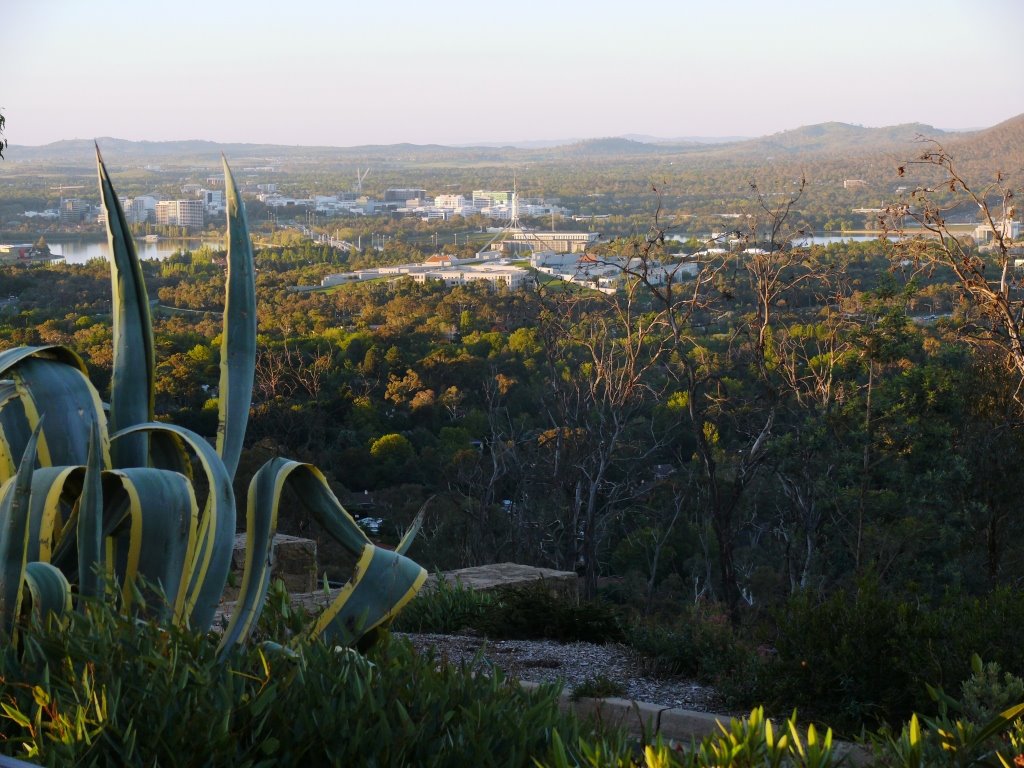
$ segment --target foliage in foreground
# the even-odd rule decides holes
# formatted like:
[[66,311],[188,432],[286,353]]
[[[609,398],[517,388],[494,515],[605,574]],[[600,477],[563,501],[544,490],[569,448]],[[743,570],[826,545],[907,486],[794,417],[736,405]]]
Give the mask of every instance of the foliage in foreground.
[[292,654],[251,646],[218,663],[215,638],[133,621],[99,605],[71,616],[66,627],[26,628],[23,653],[8,647],[0,658],[2,752],[53,766],[160,765],[233,765],[528,766],[533,756],[546,754],[556,728],[567,741],[580,737],[576,721],[558,713],[558,690],[548,685],[529,693],[497,672],[492,676],[472,675],[415,654],[406,642],[383,642],[367,656],[319,641],[298,645]]
[[[648,768],[839,765],[839,755],[828,731],[798,727],[795,718],[773,725],[760,709],[695,744],[631,743],[620,731],[588,727],[558,710],[558,688],[548,685],[528,692],[496,670],[488,677],[417,655],[407,642],[380,642],[367,656],[316,639],[285,651],[270,644],[247,647],[221,661],[215,637],[133,620],[102,604],[90,604],[85,612],[70,614],[65,622],[22,627],[22,648],[7,647],[0,656],[0,752],[51,766],[162,765],[297,766],[301,765],[456,766],[644,766]],[[948,714],[959,705],[940,694],[941,715],[922,721],[915,716],[896,736],[886,731],[873,736],[869,765],[902,767],[992,765],[1013,766],[1014,756],[1024,753],[1024,723],[1011,724],[1024,710],[1021,704],[980,723]],[[980,664],[981,671],[963,691],[972,707],[1016,690],[1016,681]],[[283,601],[273,598],[259,632],[280,633]]]
[[1019,719],[1024,710],[1023,703],[981,723],[950,719],[944,715],[927,721],[924,729],[915,714],[897,739],[884,733],[870,736],[872,752],[863,751],[852,759],[851,746],[834,743],[831,728],[822,735],[813,724],[804,729],[798,725],[796,713],[777,726],[765,716],[763,708],[755,708],[747,718],[733,718],[717,732],[687,746],[665,742],[660,738],[642,747],[642,755],[622,749],[611,742],[582,738],[570,749],[556,733],[550,759],[536,761],[540,768],[708,768],[824,768],[850,764],[892,768],[967,768],[971,766],[993,766],[1008,768],[1024,765],[1024,721]]

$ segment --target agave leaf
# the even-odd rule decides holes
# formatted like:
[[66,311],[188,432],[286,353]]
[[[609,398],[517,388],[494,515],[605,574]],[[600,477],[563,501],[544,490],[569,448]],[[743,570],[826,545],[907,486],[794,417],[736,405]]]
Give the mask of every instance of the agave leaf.
[[329,534],[353,554],[360,555],[364,547],[371,542],[363,531],[330,489],[326,479],[318,468],[309,464],[302,464],[303,471],[299,472],[292,471],[289,484],[296,492],[297,496]]
[[[43,466],[83,465],[86,461],[92,422],[98,421],[105,435],[105,419],[98,393],[78,367],[55,355],[43,353],[23,356],[7,368],[6,374],[14,383],[19,397],[7,401],[0,412],[0,426],[3,430],[8,453],[20,456],[24,449],[27,434],[46,414],[46,424],[39,438],[38,453],[39,463]],[[105,441],[101,441],[102,457],[106,460],[108,448]]]
[[404,533],[395,549],[398,554],[406,554],[422,527],[424,521],[427,508],[430,503],[435,497],[431,495],[423,504],[417,513],[409,527]]
[[54,551],[60,540],[65,522],[63,511],[69,511],[81,493],[85,470],[83,467],[46,467],[35,469],[32,479],[30,526],[27,556],[28,561],[52,562]]
[[25,556],[28,544],[31,482],[41,426],[37,425],[30,438],[20,462],[17,473],[0,488],[0,627],[6,635],[16,635],[14,629],[20,610],[23,592],[21,588],[26,562]]
[[324,634],[328,641],[349,644],[393,618],[425,583],[426,571],[403,555],[374,546],[344,509],[317,468],[308,464],[277,458],[264,465],[254,477],[249,490],[247,533],[248,546],[239,599],[221,644],[224,650],[246,639],[258,618],[270,580],[271,550],[281,493],[286,485],[295,492],[296,497],[329,534],[360,558],[353,576],[312,628],[312,634]]
[[118,479],[127,497],[127,540],[122,567],[119,560],[118,575],[123,585],[123,601],[126,610],[131,610],[136,593],[140,591],[139,579],[161,590],[165,603],[157,605],[152,614],[161,619],[171,614],[176,623],[183,621],[186,592],[191,575],[190,566],[194,558],[197,535],[198,507],[191,483],[180,473],[148,468],[114,470],[107,475]]
[[168,424],[149,423],[134,426],[111,436],[113,442],[139,431],[158,432],[173,435],[183,440],[198,457],[205,473],[209,492],[198,523],[198,538],[193,557],[188,569],[190,575],[184,610],[193,629],[206,631],[211,625],[229,573],[234,540],[236,515],[234,495],[230,478],[220,457],[205,439],[188,429]]
[[42,346],[26,346],[11,348],[0,352],[0,375],[24,359],[34,357],[62,362],[76,368],[84,374],[89,374],[83,360],[77,354],[68,348],[58,345],[44,345]]
[[312,627],[311,635],[322,635],[327,642],[351,645],[374,629],[390,622],[422,587],[427,575],[425,570],[414,562],[395,552],[366,544],[353,575]]
[[150,463],[153,467],[177,472],[184,475],[192,482],[193,478],[193,468],[188,454],[181,440],[174,434],[153,431],[150,435]]
[[[141,268],[121,204],[113,187],[97,146],[96,153],[102,203],[107,217],[108,242],[110,251],[113,317],[113,368],[111,386],[110,431],[115,432],[153,420],[154,394],[154,350],[149,303]],[[138,432],[119,442],[113,455],[114,467],[140,467],[148,464],[148,435],[144,432]]]
[[4,381],[5,396],[13,390],[13,396],[5,397],[0,404],[0,484],[14,476],[17,469],[17,460],[20,455],[13,446],[25,446],[31,433],[26,414],[14,381]]
[[284,485],[293,471],[303,465],[298,462],[276,458],[263,465],[253,478],[249,487],[247,503],[246,540],[245,560],[239,594],[228,625],[222,636],[220,647],[223,652],[247,639],[259,617],[269,586],[272,563],[273,539],[277,526],[277,518],[281,493]]
[[2,409],[4,405],[18,396],[16,387],[13,381],[0,379],[0,409]]
[[223,160],[228,221],[227,236],[227,271],[225,305],[220,355],[219,412],[217,447],[230,476],[234,478],[242,448],[251,404],[256,355],[256,305],[253,257],[244,207],[228,164]]
[[[102,594],[102,578],[100,570],[103,562],[103,512],[102,469],[99,452],[99,431],[94,422],[90,441],[82,492],[78,504],[78,516],[76,532],[78,557],[78,590],[81,598],[94,598]],[[85,610],[84,601],[79,608]]]
[[24,581],[31,597],[31,610],[34,617],[41,621],[50,613],[60,616],[70,612],[72,607],[71,590],[69,583],[61,571],[48,563],[40,562],[28,562],[24,572]]
[[328,641],[347,645],[357,641],[376,627],[387,624],[422,587],[427,575],[425,570],[402,554],[374,546],[347,512],[330,489],[322,473],[312,465],[302,464],[288,469],[288,484],[305,507],[330,535],[359,557],[354,574],[313,626],[310,634],[322,634]]

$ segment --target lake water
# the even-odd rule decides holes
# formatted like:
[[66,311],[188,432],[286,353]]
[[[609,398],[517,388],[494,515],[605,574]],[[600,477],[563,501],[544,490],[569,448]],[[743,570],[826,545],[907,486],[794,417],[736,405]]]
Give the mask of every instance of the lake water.
[[[815,234],[809,236],[798,238],[791,241],[793,246],[824,245],[846,242],[865,242],[874,241],[879,239],[879,235],[835,235]],[[885,238],[893,242],[898,240],[897,236],[890,235]]]
[[[225,247],[223,241],[198,239],[192,240],[161,240],[154,243],[138,241],[135,244],[139,259],[162,260],[183,249],[193,251],[205,244],[217,250]],[[109,259],[109,251],[107,242],[67,241],[60,242],[48,241],[52,255],[63,256],[66,263],[84,263],[93,259]]]

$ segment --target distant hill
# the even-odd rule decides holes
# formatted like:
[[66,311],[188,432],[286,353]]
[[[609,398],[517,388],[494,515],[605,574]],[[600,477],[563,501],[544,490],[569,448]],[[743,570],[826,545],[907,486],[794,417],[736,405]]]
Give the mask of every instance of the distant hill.
[[687,136],[670,138],[641,134],[625,134],[622,138],[644,143],[663,145],[717,144],[734,143],[751,139],[751,136]]
[[[559,154],[566,157],[585,157],[592,158],[606,156],[654,155],[663,154],[668,150],[684,148],[677,145],[670,146],[640,142],[620,137],[612,137],[586,140],[555,149]],[[686,148],[696,147],[696,144],[690,144]]]
[[[876,128],[833,122],[801,127],[758,138],[704,143],[692,139],[661,140],[639,135],[585,139],[566,144],[552,141],[518,142],[519,146],[501,145],[454,146],[403,144],[344,147],[225,143],[200,140],[159,142],[126,140],[106,137],[98,140],[101,149],[115,165],[213,166],[224,152],[240,169],[248,165],[305,165],[335,162],[401,167],[415,164],[499,166],[520,163],[634,160],[667,158],[678,168],[744,167],[769,161],[779,166],[793,163],[802,169],[808,163],[828,162],[839,178],[848,173],[857,179],[877,168],[889,169],[920,152],[914,142],[921,137],[937,140],[968,163],[975,176],[989,177],[993,169],[1007,169],[1019,177],[1024,163],[1024,114],[987,129],[971,132],[948,132],[920,122]],[[34,147],[11,145],[4,166],[11,170],[21,162],[88,167],[94,162],[93,141],[74,139]]]
[[736,154],[780,155],[803,154],[848,154],[909,148],[919,136],[941,139],[951,134],[929,125],[919,123],[873,128],[837,122],[828,122],[789,130],[732,145],[730,149]]
[[967,134],[952,134],[942,141],[943,146],[955,159],[959,167],[974,176],[984,168],[992,169],[1003,174],[1011,184],[1019,186],[1024,183],[1024,113],[986,129]]

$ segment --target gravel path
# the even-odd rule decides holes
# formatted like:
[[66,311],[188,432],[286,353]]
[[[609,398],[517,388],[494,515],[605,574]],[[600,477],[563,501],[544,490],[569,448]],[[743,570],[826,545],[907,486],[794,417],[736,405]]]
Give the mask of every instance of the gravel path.
[[562,681],[568,692],[587,680],[602,675],[624,687],[626,698],[666,707],[675,707],[706,712],[723,712],[725,708],[713,688],[679,677],[652,677],[646,674],[626,647],[617,644],[597,645],[583,642],[562,644],[549,640],[491,640],[465,635],[415,634],[394,633],[408,639],[417,651],[424,652],[432,648],[443,659],[453,664],[470,663],[482,649],[482,665],[492,665],[521,680],[540,682]]

